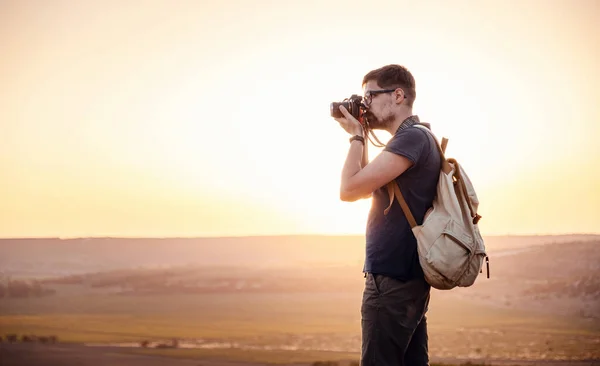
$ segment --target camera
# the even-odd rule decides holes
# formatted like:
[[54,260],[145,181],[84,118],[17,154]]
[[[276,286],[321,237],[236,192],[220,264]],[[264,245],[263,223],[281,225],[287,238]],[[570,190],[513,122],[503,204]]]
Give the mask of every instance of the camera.
[[355,94],[349,98],[345,98],[342,102],[332,102],[330,105],[330,113],[332,117],[339,118],[343,117],[343,115],[339,108],[340,105],[343,105],[353,117],[360,121],[361,114],[361,110],[364,106],[362,102],[363,97]]

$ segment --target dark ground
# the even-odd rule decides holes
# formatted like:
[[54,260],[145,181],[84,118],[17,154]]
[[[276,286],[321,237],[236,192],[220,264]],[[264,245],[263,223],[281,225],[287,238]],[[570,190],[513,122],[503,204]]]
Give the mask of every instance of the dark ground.
[[47,345],[39,344],[1,343],[0,348],[0,366],[102,366],[106,365],[115,366],[238,366],[259,366],[259,364],[246,363],[197,360],[189,359],[182,359],[152,355],[127,354],[117,347],[89,347],[72,344],[63,344]]
[[[0,366],[101,366],[105,365],[116,366],[240,366],[266,366],[266,364],[232,362],[212,360],[185,359],[151,355],[128,354],[115,347],[89,347],[73,344],[57,344],[53,345],[13,343],[0,343]],[[485,364],[494,365],[535,366],[565,366],[569,365],[584,366],[600,366],[600,360],[576,361],[528,361],[504,360]],[[467,361],[451,360],[433,360],[431,361],[459,365]],[[286,366],[307,366],[309,365],[292,364]]]

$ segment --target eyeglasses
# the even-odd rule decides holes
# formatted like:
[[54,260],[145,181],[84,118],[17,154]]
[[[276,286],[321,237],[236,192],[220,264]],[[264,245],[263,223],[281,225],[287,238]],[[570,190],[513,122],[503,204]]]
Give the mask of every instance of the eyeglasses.
[[373,96],[375,95],[394,92],[397,88],[393,89],[389,89],[375,90],[370,90],[365,93],[364,100],[364,104],[368,106],[369,104],[370,106]]

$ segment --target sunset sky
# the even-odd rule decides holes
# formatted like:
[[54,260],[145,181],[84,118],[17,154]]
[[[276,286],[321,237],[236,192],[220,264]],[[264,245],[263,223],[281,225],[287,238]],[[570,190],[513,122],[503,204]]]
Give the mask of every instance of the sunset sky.
[[[0,237],[73,236],[225,236],[295,234],[364,234],[370,200],[348,203],[339,201],[340,173],[349,147],[348,136],[329,115],[329,103],[361,92],[362,75],[390,62],[405,65],[415,76],[418,93],[413,112],[431,124],[436,135],[449,137],[448,155],[463,163],[480,197],[481,229],[484,235],[523,234],[600,233],[600,1],[490,1],[283,1],[116,1],[0,0]],[[380,151],[370,146],[371,159]]]

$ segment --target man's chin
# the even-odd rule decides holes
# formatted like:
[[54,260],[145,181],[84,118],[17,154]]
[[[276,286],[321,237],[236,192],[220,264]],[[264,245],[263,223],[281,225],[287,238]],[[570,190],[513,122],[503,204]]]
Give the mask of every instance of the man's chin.
[[369,127],[374,130],[380,130],[385,128],[384,124],[380,121],[378,120],[373,121],[369,120]]
[[366,116],[366,119],[370,128],[373,129],[377,129],[380,124],[378,120],[372,116]]

